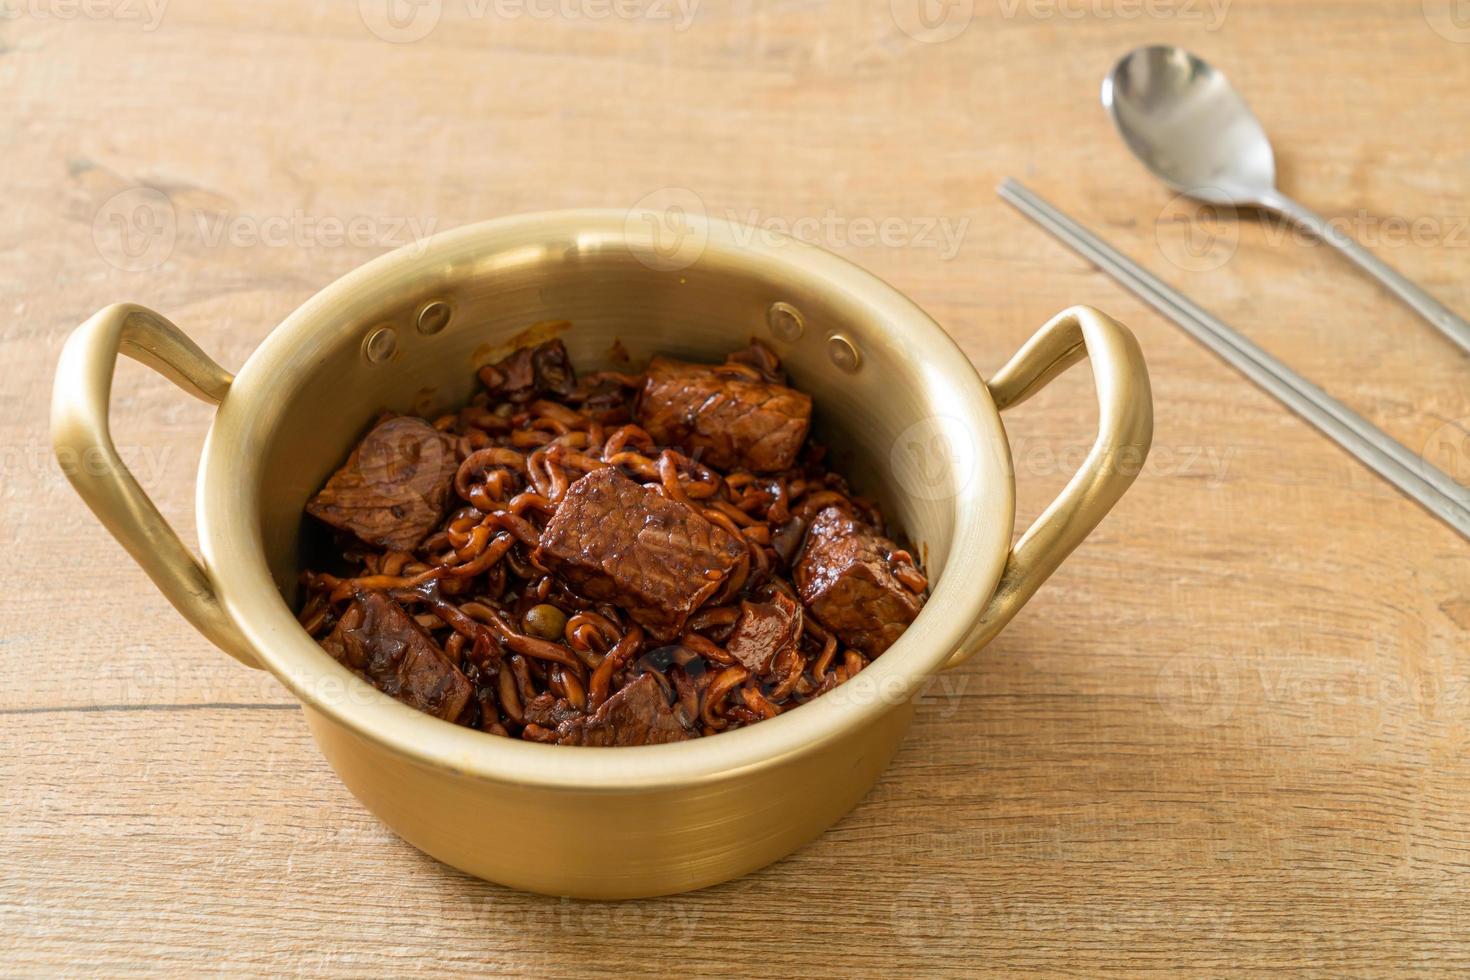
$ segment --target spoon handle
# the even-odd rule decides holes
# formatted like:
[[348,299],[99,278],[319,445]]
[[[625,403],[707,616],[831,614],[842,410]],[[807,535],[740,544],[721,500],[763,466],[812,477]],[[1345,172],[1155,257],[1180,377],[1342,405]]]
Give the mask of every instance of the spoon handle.
[[1414,283],[1382,261],[1319,214],[1278,192],[1273,192],[1262,197],[1258,205],[1273,211],[1294,222],[1321,240],[1335,247],[1362,269],[1371,275],[1466,351],[1470,354],[1470,324],[1443,305]]

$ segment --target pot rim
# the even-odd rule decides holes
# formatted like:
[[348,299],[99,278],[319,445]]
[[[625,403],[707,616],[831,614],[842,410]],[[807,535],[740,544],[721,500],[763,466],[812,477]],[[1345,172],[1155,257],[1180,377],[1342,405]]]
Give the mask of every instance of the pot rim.
[[707,238],[699,262],[719,261],[787,283],[794,279],[859,300],[888,333],[900,336],[929,381],[924,398],[931,416],[955,417],[975,435],[977,471],[951,499],[953,531],[947,562],[919,616],[888,651],[845,684],[788,713],[738,730],[667,745],[603,748],[544,745],[495,736],[442,721],[386,696],[330,657],[301,627],[275,585],[267,563],[259,517],[258,463],[271,434],[259,432],[259,406],[282,375],[310,369],[300,352],[313,337],[345,328],[341,311],[353,301],[488,254],[538,246],[558,254],[568,249],[600,250],[621,245],[639,254],[654,255],[656,225],[637,220],[637,211],[582,209],[509,216],[446,231],[368,262],[326,286],[273,329],[237,374],[204,443],[195,509],[201,550],[221,603],[260,661],[306,706],[368,741],[428,767],[489,780],[570,791],[617,792],[699,784],[766,767],[819,747],[909,701],[970,634],[999,580],[1011,543],[1015,507],[1009,445],[991,393],[965,354],[927,313],[890,284],[834,253],[786,236],[744,234],[734,222],[690,214],[690,227]]

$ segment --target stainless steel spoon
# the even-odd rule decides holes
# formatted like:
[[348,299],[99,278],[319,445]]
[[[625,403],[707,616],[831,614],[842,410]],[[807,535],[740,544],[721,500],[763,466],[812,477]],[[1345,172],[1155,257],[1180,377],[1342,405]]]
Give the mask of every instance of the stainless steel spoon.
[[1139,48],[1122,58],[1103,82],[1102,101],[1129,148],[1151,172],[1177,191],[1204,202],[1223,206],[1256,207],[1277,213],[1335,247],[1470,353],[1470,325],[1319,215],[1276,190],[1274,156],[1268,138],[1257,119],[1223,74],[1185,49],[1166,45]]

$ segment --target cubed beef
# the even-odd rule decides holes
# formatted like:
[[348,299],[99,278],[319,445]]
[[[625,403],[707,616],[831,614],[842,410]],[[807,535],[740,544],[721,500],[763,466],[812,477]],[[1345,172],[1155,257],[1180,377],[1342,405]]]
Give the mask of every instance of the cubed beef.
[[666,642],[681,633],[687,618],[717,591],[746,549],[738,539],[687,506],[641,486],[611,467],[595,470],[572,484],[540,537],[536,560],[558,572],[585,598],[619,604],[656,639]]
[[473,695],[472,685],[428,634],[397,602],[380,592],[359,592],[322,645],[333,657],[385,693],[410,706],[445,720],[459,722]]
[[559,698],[549,692],[543,692],[524,705],[523,715],[527,723],[534,724],[547,729],[556,729],[564,722],[582,717],[582,713],[575,708],[564,698]]
[[768,671],[776,654],[795,645],[800,641],[802,630],[802,613],[800,605],[784,593],[775,592],[767,602],[742,601],[741,614],[726,644],[726,650],[755,675],[761,675]]
[[844,643],[874,658],[893,644],[920,611],[924,598],[904,586],[893,574],[898,565],[891,556],[899,546],[834,506],[822,510],[812,523],[795,570],[795,585],[809,613],[822,625],[836,634]]
[[419,417],[400,416],[381,419],[352,452],[345,464],[306,505],[306,512],[334,528],[352,533],[367,545],[392,550],[411,550],[436,526],[446,510],[458,460],[447,441],[433,426]]
[[480,368],[477,375],[493,397],[517,403],[526,402],[541,396],[566,397],[576,386],[576,375],[562,340],[555,339],[533,347],[521,348],[497,363]]
[[792,467],[808,433],[813,403],[808,395],[780,384],[752,379],[751,372],[730,367],[691,364],[656,356],[650,363],[636,409],[637,422],[660,444],[679,447],[712,467],[724,470],[741,468],[757,472],[776,472]]
[[562,721],[553,732],[537,733],[538,739],[563,745],[600,746],[627,746],[660,744],[681,741],[692,737],[692,733],[679,718],[655,675],[649,672],[621,688],[590,715]]

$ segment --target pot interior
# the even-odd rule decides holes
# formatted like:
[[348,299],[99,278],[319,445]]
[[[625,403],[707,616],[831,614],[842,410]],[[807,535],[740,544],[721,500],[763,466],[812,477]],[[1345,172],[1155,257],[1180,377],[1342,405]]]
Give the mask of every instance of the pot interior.
[[[553,334],[564,339],[577,370],[637,370],[655,353],[714,362],[757,337],[778,353],[795,386],[814,396],[814,436],[830,446],[830,463],[862,493],[872,496],[927,568],[936,597],[921,616],[974,616],[997,577],[1009,539],[1013,502],[1008,451],[993,402],[966,358],[924,313],[886,284],[829,253],[796,242],[752,244],[719,222],[696,226],[698,248],[662,249],[620,213],[615,220],[492,223],[438,236],[417,255],[401,251],[370,264],[324,290],[275,331],[242,371],[223,411],[248,412],[244,498],[258,501],[260,543],[276,587],[294,609],[299,562],[316,534],[303,534],[302,508],[381,411],[432,415],[464,404],[475,389],[475,368]],[[965,594],[937,602],[940,585],[968,564]],[[789,315],[771,313],[777,303],[788,304],[802,324],[798,334]]]

